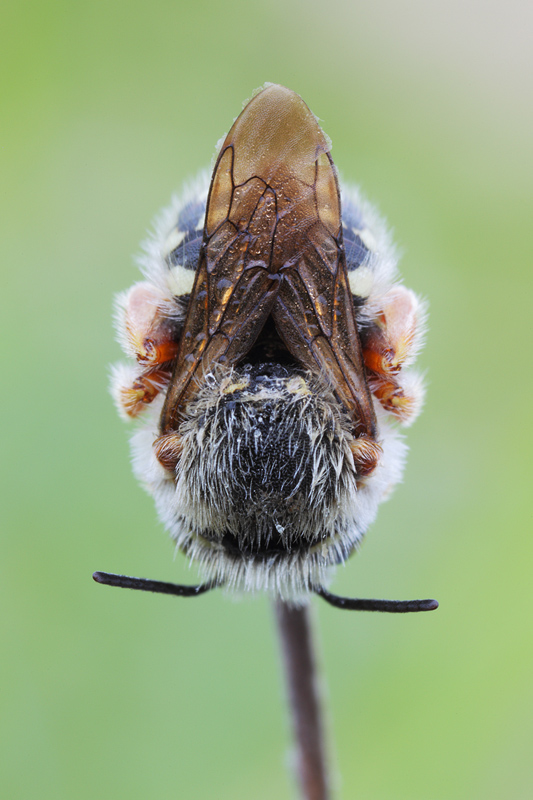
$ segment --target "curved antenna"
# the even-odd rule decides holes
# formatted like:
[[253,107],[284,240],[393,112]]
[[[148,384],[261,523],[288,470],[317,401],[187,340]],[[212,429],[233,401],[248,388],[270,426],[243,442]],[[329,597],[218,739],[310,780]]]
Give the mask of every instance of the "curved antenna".
[[94,572],[92,577],[98,583],[125,588],[157,593],[174,595],[182,597],[195,597],[222,585],[222,584],[216,581],[211,581],[195,586],[181,585],[141,578],[132,577],[102,572]]
[[373,599],[349,598],[338,596],[330,593],[322,587],[318,587],[312,590],[331,605],[335,607],[348,610],[369,611],[375,611],[391,613],[402,613],[428,611],[434,610],[438,608],[438,601],[434,599],[415,600],[405,601]]

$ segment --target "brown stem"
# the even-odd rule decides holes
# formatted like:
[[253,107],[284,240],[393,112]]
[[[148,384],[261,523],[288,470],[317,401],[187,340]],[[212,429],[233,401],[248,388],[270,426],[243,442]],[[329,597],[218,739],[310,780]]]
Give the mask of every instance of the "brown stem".
[[302,800],[330,800],[330,795],[323,725],[321,714],[320,700],[308,607],[296,607],[282,601],[276,601],[275,609],[283,658],[293,734],[296,745],[296,768]]

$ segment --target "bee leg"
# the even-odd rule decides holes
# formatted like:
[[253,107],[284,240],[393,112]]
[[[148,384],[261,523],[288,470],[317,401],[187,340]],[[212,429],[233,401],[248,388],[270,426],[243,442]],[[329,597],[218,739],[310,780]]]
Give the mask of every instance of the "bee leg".
[[406,426],[412,424],[422,409],[425,395],[425,390],[422,376],[414,371],[407,371],[401,375],[389,378],[382,376],[369,374],[368,379],[371,392],[379,401],[384,409],[390,413]]
[[161,464],[166,470],[175,475],[176,469],[181,453],[181,437],[175,430],[168,433],[160,435],[154,442],[153,446],[156,457]]
[[358,477],[364,477],[371,474],[377,465],[382,452],[382,448],[375,440],[370,437],[365,435],[361,435],[353,440],[350,445],[357,471]]
[[401,286],[395,286],[381,298],[379,311],[370,324],[361,330],[363,356],[371,391],[385,409],[395,416],[404,424],[409,424],[414,421],[423,404],[424,390],[422,378],[415,372],[406,369],[415,359],[422,342],[425,320],[424,306],[413,292]]
[[202,584],[194,586],[182,585],[120,575],[102,572],[94,572],[93,579],[98,583],[132,589],[157,593],[168,594],[184,597],[192,597],[200,595],[223,584],[216,581],[212,581]]
[[111,391],[120,414],[125,418],[135,417],[168,385],[172,370],[172,361],[177,356],[182,313],[173,298],[149,282],[144,281],[136,284],[116,299],[116,325],[119,341],[126,354],[136,359],[137,366],[116,365],[112,372]]
[[439,606],[438,601],[431,599],[404,601],[373,599],[349,598],[341,597],[330,593],[321,587],[317,587],[313,591],[331,605],[338,608],[349,610],[374,611],[393,613],[403,613],[435,610]]
[[139,370],[138,366],[119,363],[112,368],[111,383],[111,392],[120,415],[125,419],[136,418],[168,383],[171,375],[170,371],[165,369]]
[[143,368],[150,369],[171,361],[176,357],[179,345],[179,332],[182,321],[182,313],[173,299],[153,284],[145,281],[134,284],[127,292],[117,296],[116,307],[116,325],[119,342],[126,354],[134,357]]

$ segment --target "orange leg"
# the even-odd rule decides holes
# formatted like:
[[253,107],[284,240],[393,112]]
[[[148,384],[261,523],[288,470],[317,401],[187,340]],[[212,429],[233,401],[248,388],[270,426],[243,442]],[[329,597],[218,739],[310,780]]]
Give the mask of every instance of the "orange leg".
[[136,358],[143,367],[150,368],[172,361],[177,355],[179,344],[178,334],[180,326],[176,318],[170,315],[172,308],[172,298],[168,297],[157,287],[147,282],[136,283],[126,294],[120,296],[117,303],[117,328],[120,343],[127,354]]
[[404,287],[394,287],[383,297],[380,312],[369,326],[362,330],[362,342],[364,363],[367,369],[370,388],[383,407],[405,424],[410,424],[416,417],[422,405],[424,393],[423,384],[418,374],[405,369],[414,361],[422,340],[424,321],[424,310],[415,294]]
[[161,435],[154,442],[154,449],[156,457],[165,469],[174,474],[178,463],[181,452],[181,438],[178,433],[172,432]]
[[170,370],[161,369],[142,371],[137,367],[120,363],[113,367],[111,386],[111,392],[121,416],[125,418],[135,418],[151,403],[162,389],[166,388],[171,376]]

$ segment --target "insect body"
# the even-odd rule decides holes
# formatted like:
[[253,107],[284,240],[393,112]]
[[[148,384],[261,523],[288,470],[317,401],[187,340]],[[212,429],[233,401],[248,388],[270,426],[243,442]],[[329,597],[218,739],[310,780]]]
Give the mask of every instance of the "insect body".
[[425,312],[415,294],[394,282],[396,260],[387,235],[375,212],[353,191],[340,192],[328,141],[312,113],[298,95],[282,87],[269,84],[248,103],[223,142],[209,187],[201,182],[182,203],[175,202],[158,222],[156,234],[147,245],[143,265],[146,278],[119,298],[117,318],[120,341],[137,364],[113,369],[113,394],[123,417],[144,417],[145,425],[133,437],[134,470],[155,498],[160,516],[183,553],[200,563],[209,579],[248,590],[266,589],[282,597],[297,597],[325,586],[331,567],[345,560],[357,546],[383,500],[400,478],[406,451],[395,424],[410,424],[421,407],[423,391],[420,378],[409,369],[420,345]]

